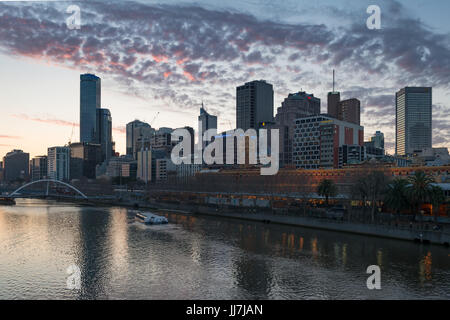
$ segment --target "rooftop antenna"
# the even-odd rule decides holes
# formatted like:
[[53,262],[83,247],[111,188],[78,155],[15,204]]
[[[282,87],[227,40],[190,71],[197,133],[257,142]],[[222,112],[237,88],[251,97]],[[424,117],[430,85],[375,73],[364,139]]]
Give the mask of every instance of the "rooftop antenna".
[[202,99],[202,101],[201,105],[203,110],[204,108],[204,111],[208,112],[206,108],[205,107],[203,100]]

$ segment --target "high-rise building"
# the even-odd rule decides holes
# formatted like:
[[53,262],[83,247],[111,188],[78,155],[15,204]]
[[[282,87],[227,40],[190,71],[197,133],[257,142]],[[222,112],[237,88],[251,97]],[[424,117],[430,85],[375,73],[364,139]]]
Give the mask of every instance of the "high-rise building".
[[339,147],[346,145],[350,146],[355,145],[363,146],[364,128],[356,124],[338,120],[327,115],[317,115],[317,116],[295,119],[295,131],[293,149],[293,159],[297,168],[311,169],[326,168],[339,168],[340,163],[339,158]]
[[126,126],[126,154],[131,156],[135,156],[136,151],[136,147],[135,143],[137,140],[137,138],[134,133],[135,132],[135,128],[141,127],[145,127],[150,128],[150,126],[148,123],[137,120],[133,120],[135,121],[129,122]]
[[340,92],[329,92],[327,98],[327,114],[331,117],[338,119],[338,109],[340,101]]
[[31,181],[35,181],[47,178],[48,173],[47,172],[48,161],[47,156],[37,156],[30,161],[30,171]]
[[96,179],[96,166],[102,162],[102,147],[100,144],[84,143],[73,143],[69,145],[70,149],[70,179],[80,179],[83,177],[91,179]]
[[198,131],[200,136],[199,137],[199,143],[202,142],[202,146],[203,150],[207,145],[208,143],[207,141],[203,141],[203,135],[207,130],[212,129],[216,129],[217,131],[217,116],[210,115],[204,108],[202,103],[202,107],[200,109],[200,114],[198,117]]
[[137,179],[142,181],[146,183],[152,181],[152,154],[151,150],[145,149],[147,150],[141,150],[137,151]]
[[419,152],[424,149],[432,147],[432,87],[406,87],[396,92],[396,154],[402,156],[413,154]]
[[360,102],[357,98],[353,98],[341,101],[340,92],[335,91],[335,73],[333,69],[333,91],[328,93],[327,102],[327,114],[331,117],[343,121],[353,123],[360,125]]
[[355,98],[350,98],[352,99],[343,100],[339,102],[338,107],[338,115],[337,119],[347,122],[354,123],[358,125],[360,125],[360,102],[359,100]]
[[340,92],[335,91],[335,70],[333,70],[333,90],[330,92],[328,92],[327,101],[327,113],[330,117],[338,119],[338,108],[340,100]]
[[61,181],[68,181],[70,178],[70,147],[55,146],[57,147],[52,147],[48,148],[48,156],[47,154],[48,162],[48,178]]
[[80,142],[94,143],[96,138],[96,125],[97,109],[101,107],[101,79],[93,74],[82,74],[80,77]]
[[133,141],[134,149],[134,158],[137,159],[137,152],[138,152],[147,148],[150,148],[150,146],[155,135],[156,130],[153,128],[149,126],[139,126],[135,128],[134,129],[133,135],[134,143]]
[[293,141],[295,129],[295,119],[320,114],[321,101],[312,94],[308,94],[305,92],[296,92],[288,95],[277,110],[277,113],[275,119],[275,124],[269,128],[279,129],[279,153],[280,151],[279,162],[281,167],[293,164],[292,151],[293,153]]
[[263,123],[268,122],[273,122],[274,93],[272,84],[270,84],[263,80],[256,80],[254,81],[245,83],[245,84],[236,88],[236,122],[237,128],[245,130],[252,128],[257,129],[262,126]]
[[111,158],[113,152],[112,129],[112,119],[110,111],[108,109],[100,108],[97,109],[96,126],[96,139],[95,143],[101,145],[101,160],[102,162]]
[[5,155],[3,159],[3,181],[27,180],[29,176],[29,153],[26,153],[21,150],[15,149]]
[[167,180],[170,174],[176,175],[176,165],[168,158],[159,158],[161,159],[156,159],[155,166],[155,177],[156,181],[158,181]]
[[375,142],[374,143],[374,147],[376,148],[383,149],[384,152],[384,134],[380,131],[376,131],[376,133],[371,137],[371,141]]

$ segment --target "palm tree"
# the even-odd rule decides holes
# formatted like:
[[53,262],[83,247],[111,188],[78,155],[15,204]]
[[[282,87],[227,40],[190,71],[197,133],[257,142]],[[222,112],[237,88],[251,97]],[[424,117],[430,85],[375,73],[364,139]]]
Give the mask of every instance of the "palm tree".
[[432,213],[434,217],[435,222],[437,221],[437,217],[439,213],[439,208],[441,204],[445,202],[446,198],[443,190],[440,186],[432,185],[429,191],[429,199],[432,205]]
[[335,183],[331,180],[327,179],[323,179],[319,184],[317,188],[317,192],[319,196],[324,196],[326,199],[326,204],[328,207],[329,201],[329,197],[333,197],[337,195],[337,187]]
[[408,195],[410,199],[412,205],[414,209],[414,214],[416,215],[420,208],[422,204],[426,203],[430,196],[430,191],[432,187],[432,183],[434,183],[433,179],[423,171],[418,171],[412,176],[408,177],[408,180],[411,185],[408,188]]
[[398,216],[401,210],[408,208],[409,204],[408,193],[407,194],[409,182],[405,179],[397,178],[387,185],[385,192],[384,199],[384,203],[390,208],[395,210]]

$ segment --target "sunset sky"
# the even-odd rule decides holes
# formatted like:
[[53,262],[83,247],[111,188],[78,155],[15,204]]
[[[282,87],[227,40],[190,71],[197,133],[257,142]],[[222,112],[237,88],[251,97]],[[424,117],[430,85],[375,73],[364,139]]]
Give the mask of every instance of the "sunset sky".
[[[326,112],[326,93],[332,89],[332,69],[336,69],[336,88],[344,99],[355,97],[361,100],[362,113],[361,120],[367,140],[376,130],[384,131],[388,151],[393,152],[395,140],[395,92],[405,86],[433,86],[433,145],[450,147],[450,118],[448,114],[450,103],[450,0],[400,0],[341,0],[305,0],[195,1],[86,1],[24,2],[0,1],[0,157],[12,149],[22,149],[34,156],[47,153],[47,147],[79,141],[79,74],[91,72],[102,78],[102,107],[110,109],[113,117],[113,135],[117,151],[125,153],[125,124],[135,119],[151,122],[159,110],[159,114],[152,127],[181,127],[187,125],[197,128],[197,118],[202,100],[209,112],[218,116],[219,130],[227,130],[235,127],[235,87],[250,80],[263,79],[275,85],[274,113],[288,94],[303,90],[322,99],[322,112]],[[366,27],[367,7],[375,3],[381,7],[381,30],[370,30]],[[71,30],[66,26],[67,6],[77,4],[81,10],[81,30]]]

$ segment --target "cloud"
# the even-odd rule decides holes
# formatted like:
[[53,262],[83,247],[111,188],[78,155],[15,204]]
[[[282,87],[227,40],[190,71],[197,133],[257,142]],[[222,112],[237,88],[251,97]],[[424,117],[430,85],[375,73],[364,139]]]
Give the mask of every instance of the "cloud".
[[[288,93],[298,91],[299,85],[312,91],[318,96],[328,86],[330,70],[335,67],[338,71],[339,83],[344,98],[356,97],[362,101],[362,117],[369,130],[382,125],[390,126],[385,131],[392,130],[392,118],[394,111],[393,96],[398,89],[407,85],[427,85],[448,90],[450,81],[450,37],[429,28],[420,20],[410,16],[398,1],[384,1],[382,30],[366,29],[364,13],[356,16],[353,12],[326,6],[327,13],[342,14],[348,23],[338,27],[329,26],[319,23],[285,23],[259,19],[251,14],[227,10],[206,9],[198,6],[156,5],[128,1],[123,2],[79,2],[82,12],[81,30],[71,30],[66,27],[66,3],[0,3],[0,50],[8,54],[46,60],[85,72],[93,72],[112,80],[122,92],[150,101],[156,106],[174,111],[196,110],[202,98],[208,105],[212,104],[227,120],[234,117],[234,95],[236,86],[252,79],[265,79],[274,84],[277,100],[281,102]],[[33,119],[61,125],[74,125],[58,119]],[[123,128],[114,128],[123,134]]]
[[[49,119],[47,118],[31,117],[25,114],[12,114],[11,116],[22,120],[26,120],[47,124],[51,124],[61,126],[76,127],[80,127],[79,123],[67,121],[67,120],[58,119],[52,118]],[[125,134],[126,132],[126,128],[122,126],[117,126],[112,128],[112,130],[116,132],[121,134]],[[1,135],[0,138],[2,137]]]

